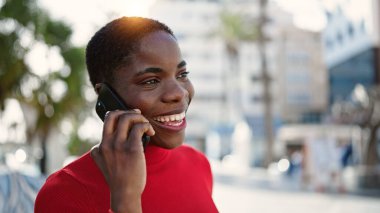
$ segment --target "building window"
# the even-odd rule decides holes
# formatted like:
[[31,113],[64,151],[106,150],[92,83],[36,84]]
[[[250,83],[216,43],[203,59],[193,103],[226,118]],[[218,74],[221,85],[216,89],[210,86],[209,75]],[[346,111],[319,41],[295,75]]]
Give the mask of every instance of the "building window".
[[351,37],[355,36],[354,35],[354,28],[352,23],[350,22],[348,25],[348,35]]
[[325,43],[326,49],[329,49],[330,50],[334,48],[333,41],[332,40],[328,38],[328,40],[327,38]]
[[367,31],[365,29],[365,21],[363,20],[361,20],[360,24],[360,28],[362,32],[363,32]]
[[293,104],[301,104],[306,105],[310,103],[311,99],[311,97],[307,94],[300,94],[295,93],[291,94],[288,94],[287,97],[287,102]]
[[338,43],[343,44],[343,35],[339,32],[338,31],[337,36],[336,38]]
[[327,21],[330,22],[332,21],[333,15],[331,12],[326,11],[326,13]]

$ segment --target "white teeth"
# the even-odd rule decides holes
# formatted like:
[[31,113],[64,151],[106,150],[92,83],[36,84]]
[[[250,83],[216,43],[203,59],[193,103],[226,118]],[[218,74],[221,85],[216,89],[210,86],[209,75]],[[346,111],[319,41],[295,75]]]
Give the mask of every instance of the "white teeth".
[[185,117],[185,112],[181,112],[183,113],[177,114],[164,116],[160,116],[153,118],[155,120],[161,122],[178,121],[180,121],[184,119]]

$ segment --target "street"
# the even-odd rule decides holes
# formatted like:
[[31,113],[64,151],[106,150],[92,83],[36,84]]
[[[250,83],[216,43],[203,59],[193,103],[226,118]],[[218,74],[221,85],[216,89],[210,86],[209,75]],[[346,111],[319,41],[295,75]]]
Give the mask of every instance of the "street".
[[357,213],[361,212],[366,213],[376,213],[380,212],[380,198],[363,197],[348,195],[338,195],[324,194],[305,192],[289,192],[268,190],[249,188],[237,187],[233,185],[223,184],[216,182],[214,190],[214,199],[218,208],[221,213],[279,213],[277,212],[293,213]]
[[256,172],[255,175],[248,177],[247,172],[237,171],[234,172],[230,169],[221,169],[219,165],[212,164],[214,175],[214,189],[213,194],[216,205],[221,213],[276,213],[280,212],[289,213],[358,213],[376,213],[380,212],[380,196],[362,196],[351,194],[327,193],[318,193],[310,191],[297,189],[292,183],[287,184],[283,181],[279,181],[275,179],[270,180],[262,171]]

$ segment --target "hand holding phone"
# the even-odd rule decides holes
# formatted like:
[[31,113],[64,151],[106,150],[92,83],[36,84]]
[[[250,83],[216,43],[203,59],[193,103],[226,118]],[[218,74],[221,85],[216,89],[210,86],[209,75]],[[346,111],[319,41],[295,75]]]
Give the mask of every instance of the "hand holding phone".
[[[96,111],[98,115],[104,122],[102,140],[99,145],[92,149],[91,154],[93,158],[103,174],[110,190],[110,205],[112,210],[120,210],[120,212],[126,212],[123,210],[141,210],[141,202],[140,197],[146,185],[147,173],[145,157],[144,153],[145,147],[149,140],[149,136],[154,135],[154,130],[145,117],[139,112],[132,110],[128,112],[128,109],[122,100],[112,88],[106,84],[102,84],[98,91],[99,96],[96,105]],[[140,138],[142,132],[145,132],[142,137],[143,147],[141,147]],[[107,118],[105,118],[108,111],[112,111]]]
[[[130,110],[125,105],[121,99],[111,88],[111,87],[104,83],[103,83],[100,88],[98,94],[98,99],[96,105],[96,112],[103,122],[104,121],[105,115],[108,111],[121,110]],[[144,134],[142,138],[142,142],[144,147],[146,146],[150,139],[149,135]]]

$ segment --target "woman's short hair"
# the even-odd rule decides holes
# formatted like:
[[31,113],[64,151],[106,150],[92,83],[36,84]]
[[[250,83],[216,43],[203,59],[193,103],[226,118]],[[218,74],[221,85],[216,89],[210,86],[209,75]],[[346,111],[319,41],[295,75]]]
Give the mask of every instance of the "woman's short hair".
[[130,59],[133,54],[139,49],[140,40],[145,36],[156,31],[165,31],[174,37],[172,30],[166,25],[156,20],[139,17],[121,17],[110,22],[96,32],[89,42],[86,49],[86,62],[90,80],[93,86],[94,86],[98,83],[106,82],[113,83],[115,71],[122,67],[126,66],[131,62]]

